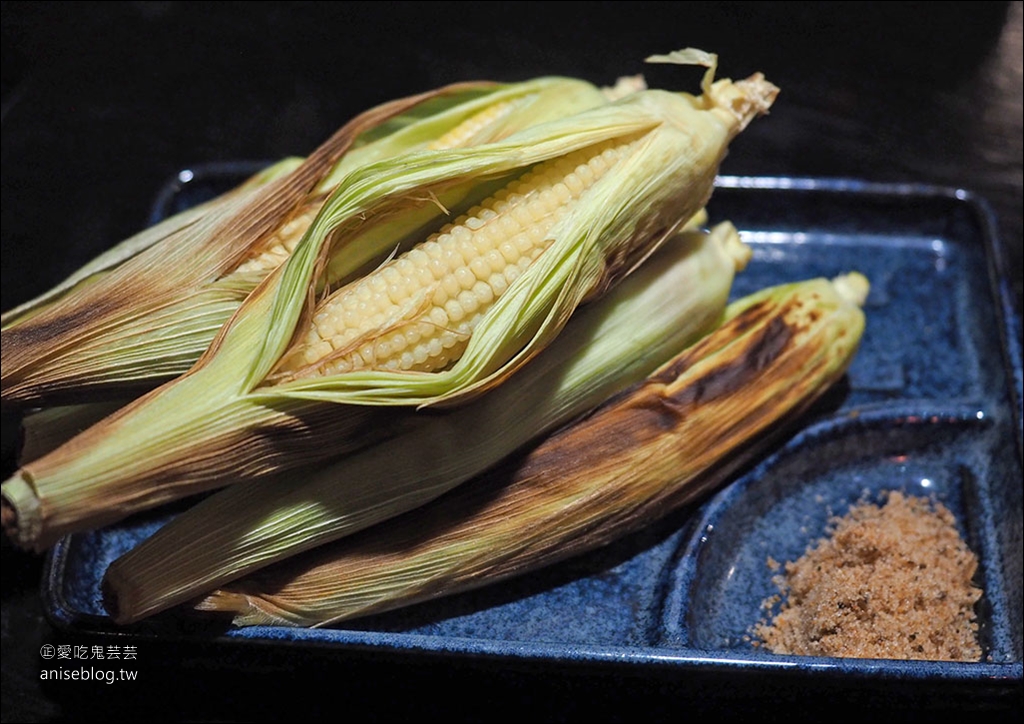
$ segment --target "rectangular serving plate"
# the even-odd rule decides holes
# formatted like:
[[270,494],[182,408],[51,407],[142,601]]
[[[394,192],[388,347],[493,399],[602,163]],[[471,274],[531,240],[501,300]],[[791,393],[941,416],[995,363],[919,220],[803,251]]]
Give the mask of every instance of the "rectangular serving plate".
[[[963,190],[909,185],[884,185],[841,179],[720,177],[709,210],[712,222],[730,218],[754,250],[753,261],[735,280],[734,298],[769,285],[859,270],[873,285],[865,309],[868,321],[862,345],[841,388],[801,422],[801,432],[784,441],[713,496],[611,546],[539,572],[463,594],[329,628],[233,627],[171,611],[131,627],[116,627],[102,608],[100,584],[108,563],[152,533],[175,513],[165,509],[98,531],[66,537],[49,552],[43,588],[46,613],[58,630],[118,641],[153,640],[232,647],[255,644],[292,652],[323,650],[480,658],[508,664],[625,666],[642,672],[732,672],[783,671],[802,677],[943,682],[1018,692],[1022,676],[1022,444],[1020,322],[1014,315],[993,218],[985,201]],[[701,525],[742,517],[719,512],[731,503],[729,495],[771,476],[775,462],[833,454],[820,442],[857,434],[869,442],[861,457],[835,473],[849,482],[891,475],[894,446],[905,439],[922,449],[918,463],[952,481],[940,492],[978,555],[986,597],[981,628],[986,657],[979,663],[827,658],[773,655],[755,647],[742,634],[760,597],[769,593],[770,571],[747,573],[758,581],[735,598],[687,600],[687,590],[726,590],[727,586],[699,583]],[[154,222],[230,188],[261,165],[239,162],[185,170],[159,194],[152,216]],[[815,537],[799,520],[785,546],[798,551]]]

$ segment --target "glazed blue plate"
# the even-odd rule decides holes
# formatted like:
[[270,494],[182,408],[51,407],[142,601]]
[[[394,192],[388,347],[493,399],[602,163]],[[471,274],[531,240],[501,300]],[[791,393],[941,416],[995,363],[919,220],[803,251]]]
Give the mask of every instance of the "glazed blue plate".
[[[109,562],[158,529],[175,511],[166,509],[94,532],[67,537],[51,550],[44,586],[48,616],[60,630],[119,640],[169,640],[232,647],[248,642],[300,652],[309,648],[486,658],[516,664],[625,666],[635,670],[745,672],[782,669],[800,677],[841,677],[871,681],[916,680],[1019,691],[1022,674],[1022,449],[1020,322],[1014,315],[993,218],[984,200],[962,190],[827,179],[721,177],[709,208],[712,221],[731,219],[754,250],[753,260],[735,281],[734,298],[774,284],[859,270],[870,279],[866,333],[846,378],[785,437],[709,497],[603,549],[514,580],[332,628],[305,630],[282,627],[237,628],[171,611],[131,627],[116,627],[101,607],[100,582]],[[767,559],[794,560],[826,532],[828,518],[892,489],[932,497],[951,509],[963,537],[981,560],[976,582],[985,590],[978,612],[984,659],[979,663],[825,658],[774,655],[753,645],[749,629],[763,617],[761,602],[776,592]],[[235,185],[258,164],[232,164],[190,169],[171,182],[156,201],[153,222]]]

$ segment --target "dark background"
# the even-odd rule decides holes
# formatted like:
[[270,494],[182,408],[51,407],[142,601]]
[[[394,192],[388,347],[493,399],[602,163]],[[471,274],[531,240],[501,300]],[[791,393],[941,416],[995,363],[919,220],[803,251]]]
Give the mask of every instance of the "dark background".
[[[652,85],[696,91],[699,72],[642,64],[645,56],[693,45],[720,54],[720,76],[738,78],[760,70],[783,90],[769,118],[754,123],[734,144],[721,172],[734,175],[815,176],[930,184],[966,189],[983,197],[996,213],[1018,320],[1021,306],[1022,178],[1022,6],[1021,2],[923,3],[902,2],[812,3],[767,2],[373,3],[2,2],[2,309],[7,309],[44,291],[102,250],[145,226],[158,190],[182,168],[213,161],[266,160],[307,153],[354,114],[385,100],[465,79],[517,80],[544,74],[576,75],[601,84],[642,71]],[[2,721],[63,721],[136,717],[152,720],[223,721],[329,718],[372,721],[721,719],[733,715],[789,721],[844,713],[917,720],[952,711],[1020,716],[1020,699],[979,699],[955,687],[939,692],[907,682],[895,689],[824,681],[812,689],[780,677],[633,675],[576,669],[511,668],[495,662],[389,658],[371,653],[304,652],[299,658],[257,648],[235,653],[175,644],[147,647],[139,685],[114,687],[41,684],[39,646],[56,639],[38,602],[42,559],[12,550],[4,540],[2,600]],[[5,474],[12,468],[9,441],[4,440]]]

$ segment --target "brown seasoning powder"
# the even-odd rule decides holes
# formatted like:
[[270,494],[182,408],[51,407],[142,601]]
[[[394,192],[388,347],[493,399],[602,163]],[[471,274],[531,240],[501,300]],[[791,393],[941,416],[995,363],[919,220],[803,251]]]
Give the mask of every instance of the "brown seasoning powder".
[[971,583],[979,563],[957,532],[952,514],[941,504],[891,491],[882,507],[865,502],[852,507],[847,516],[830,520],[830,535],[808,549],[801,559],[785,564],[784,573],[773,578],[781,594],[764,601],[763,608],[770,609],[781,602],[778,615],[770,622],[762,621],[751,630],[758,644],[775,653],[816,656],[956,661],[980,661],[982,654],[974,608],[983,591]]

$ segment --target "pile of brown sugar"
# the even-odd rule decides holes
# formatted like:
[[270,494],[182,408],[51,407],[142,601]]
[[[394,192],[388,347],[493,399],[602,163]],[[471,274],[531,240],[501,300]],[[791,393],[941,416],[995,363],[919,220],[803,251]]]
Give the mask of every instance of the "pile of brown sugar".
[[[960,537],[951,512],[941,504],[891,491],[881,507],[864,502],[852,507],[846,516],[830,520],[830,534],[809,548],[801,558],[785,565],[784,572],[773,579],[781,592],[763,603],[768,611],[781,602],[777,615],[756,625],[752,631],[757,644],[775,653],[818,656],[956,661],[979,661],[982,655],[974,609],[983,592],[971,583],[979,562]],[[768,561],[777,571],[779,564]]]

